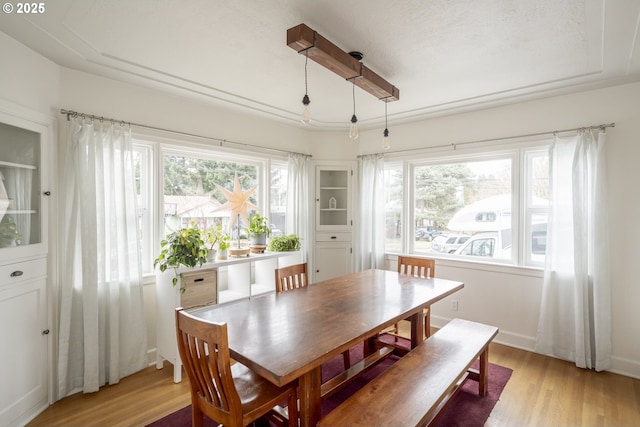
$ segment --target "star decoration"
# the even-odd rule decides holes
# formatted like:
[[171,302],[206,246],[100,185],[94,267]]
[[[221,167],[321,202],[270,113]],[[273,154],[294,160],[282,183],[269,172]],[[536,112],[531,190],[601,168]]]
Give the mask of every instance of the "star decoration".
[[258,210],[258,208],[248,200],[255,190],[255,186],[248,190],[244,191],[242,190],[238,176],[236,175],[234,179],[234,188],[233,192],[228,191],[227,189],[217,184],[216,187],[223,193],[227,200],[228,201],[223,204],[214,211],[229,210],[231,214],[229,228],[230,232],[232,230],[237,221],[238,215],[247,224],[249,223],[248,218],[248,210]]

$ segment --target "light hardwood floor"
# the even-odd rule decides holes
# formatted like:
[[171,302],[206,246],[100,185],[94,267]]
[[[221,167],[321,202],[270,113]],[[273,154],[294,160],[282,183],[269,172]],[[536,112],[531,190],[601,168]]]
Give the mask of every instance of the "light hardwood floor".
[[[486,427],[519,426],[640,426],[640,380],[605,372],[601,373],[579,369],[571,363],[494,343],[490,347],[490,362],[511,368],[513,373],[491,415],[486,423]],[[190,403],[188,379],[179,384],[173,384],[172,365],[166,364],[164,369],[157,371],[154,366],[124,379],[119,384],[105,387],[96,393],[87,395],[77,394],[64,399],[51,406],[28,425],[34,427],[49,427],[60,426],[69,427],[144,426]]]

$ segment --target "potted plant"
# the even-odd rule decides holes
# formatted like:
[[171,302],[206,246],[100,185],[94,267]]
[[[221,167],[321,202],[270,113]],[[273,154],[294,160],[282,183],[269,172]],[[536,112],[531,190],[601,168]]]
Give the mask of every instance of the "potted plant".
[[[165,272],[167,268],[174,268],[175,276],[172,280],[174,287],[178,282],[177,268],[182,266],[187,267],[191,267],[200,266],[207,261],[207,255],[208,251],[204,242],[201,231],[192,224],[192,227],[179,229],[167,235],[161,242],[161,252],[154,261],[154,267],[158,266],[161,272]],[[185,291],[181,288],[181,292]]]
[[208,252],[207,259],[211,261],[215,260],[216,256],[216,245],[218,242],[220,234],[221,234],[222,226],[216,226],[208,228],[209,229],[205,230],[204,237],[207,247]]
[[273,237],[270,241],[267,250],[274,252],[278,252],[295,251],[300,250],[301,246],[300,238],[294,234],[290,234],[286,235],[282,235]]
[[221,227],[219,227],[217,238],[217,242],[218,250],[216,257],[216,259],[222,260],[227,259],[228,250],[231,244],[230,237],[228,234],[223,232]]
[[271,234],[271,230],[269,226],[268,219],[256,212],[249,219],[249,227],[245,229],[245,233],[246,232],[250,240],[250,244],[253,246],[260,245],[266,245],[266,238]]

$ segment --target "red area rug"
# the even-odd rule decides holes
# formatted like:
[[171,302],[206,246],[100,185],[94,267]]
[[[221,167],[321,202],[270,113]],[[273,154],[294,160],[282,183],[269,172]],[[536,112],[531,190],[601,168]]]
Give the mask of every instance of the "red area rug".
[[[471,380],[467,380],[445,408],[433,426],[442,427],[453,427],[462,426],[466,427],[483,426],[491,413],[512,373],[512,369],[489,363],[489,384],[487,397],[478,396],[478,383]],[[373,368],[342,390],[323,402],[322,409],[323,416],[365,384],[370,381],[394,363],[398,359],[394,355]],[[150,424],[146,427],[189,427],[191,423],[191,407],[190,405]],[[323,365],[322,372],[323,382],[339,373],[343,368],[342,354]],[[362,359],[363,346],[360,345],[350,350],[351,362],[354,363]],[[205,417],[205,427],[216,427],[215,423]]]

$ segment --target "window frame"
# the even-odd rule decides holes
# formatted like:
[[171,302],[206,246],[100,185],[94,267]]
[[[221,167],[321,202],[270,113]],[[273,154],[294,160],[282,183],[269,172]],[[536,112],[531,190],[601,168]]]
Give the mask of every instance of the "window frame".
[[147,150],[149,170],[144,175],[149,181],[146,186],[151,193],[146,196],[150,207],[148,224],[150,228],[147,242],[142,239],[141,246],[144,262],[149,261],[152,270],[143,270],[144,283],[152,283],[155,279],[155,272],[153,268],[153,261],[160,249],[160,242],[164,236],[164,160],[166,154],[172,154],[195,157],[207,160],[234,162],[255,165],[257,169],[257,189],[256,196],[257,206],[266,213],[270,208],[270,185],[271,163],[287,164],[288,160],[286,151],[279,155],[274,153],[257,150],[252,151],[202,143],[199,138],[183,135],[178,138],[168,138],[164,133],[151,131],[147,132],[134,132],[132,139],[134,150]]
[[141,262],[141,270],[144,277],[153,274],[153,252],[152,248],[160,244],[154,231],[156,227],[154,215],[154,208],[156,204],[154,195],[157,194],[157,189],[156,182],[153,178],[156,151],[155,144],[145,141],[139,140],[134,138],[132,142],[133,151],[139,154],[140,158],[140,193],[137,197],[144,202],[143,210],[137,213],[141,219],[141,230],[140,249],[142,253]]
[[[479,144],[479,146],[459,149],[454,148],[455,154],[445,148],[437,151],[427,149],[410,157],[406,153],[394,156],[389,154],[385,160],[385,167],[402,162],[404,187],[402,221],[401,252],[411,254],[467,263],[484,264],[538,270],[542,269],[544,263],[531,261],[531,237],[529,233],[531,229],[531,221],[526,222],[527,212],[543,213],[549,209],[540,207],[532,208],[528,201],[531,188],[527,181],[529,167],[526,163],[529,155],[547,152],[552,140],[537,140],[510,143],[506,149],[503,144]],[[416,168],[421,166],[501,159],[502,157],[511,159],[512,228],[511,233],[511,260],[486,259],[441,253],[432,253],[416,252],[414,238],[416,230],[414,201]]]

